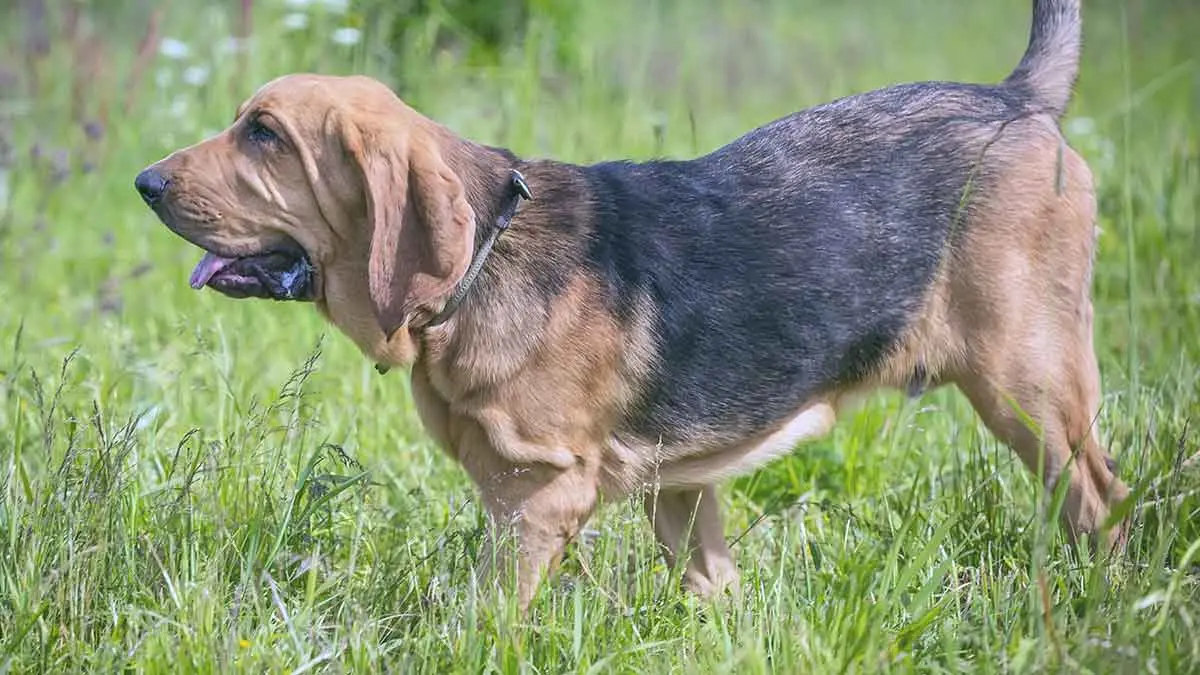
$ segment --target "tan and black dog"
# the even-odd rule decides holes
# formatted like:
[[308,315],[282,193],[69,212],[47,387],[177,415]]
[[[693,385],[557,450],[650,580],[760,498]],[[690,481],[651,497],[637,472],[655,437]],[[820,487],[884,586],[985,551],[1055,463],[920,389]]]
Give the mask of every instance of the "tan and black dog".
[[139,193],[171,230],[206,251],[191,280],[230,295],[309,300],[380,366],[409,366],[419,413],[430,434],[477,483],[494,528],[492,541],[514,542],[516,586],[522,608],[600,501],[641,494],[668,559],[685,565],[685,583],[705,595],[736,583],[737,571],[724,538],[714,485],[754,469],[833,428],[839,410],[856,395],[880,386],[915,390],[953,383],[965,393],[989,428],[1052,486],[1068,479],[1062,518],[1068,532],[1119,544],[1124,526],[1107,523],[1111,507],[1127,496],[1095,427],[1101,397],[1090,296],[1096,211],[1091,172],[1057,128],[1076,79],[1082,30],[1077,0],[1035,0],[1029,48],[1015,71],[1001,84],[918,83],[885,88],[817,106],[768,124],[703,157],[687,161],[609,162],[585,167],[520,157],[466,140],[409,108],[381,83],[362,77],[291,75],[269,82],[241,107],[228,130],[146,168],[135,180]]

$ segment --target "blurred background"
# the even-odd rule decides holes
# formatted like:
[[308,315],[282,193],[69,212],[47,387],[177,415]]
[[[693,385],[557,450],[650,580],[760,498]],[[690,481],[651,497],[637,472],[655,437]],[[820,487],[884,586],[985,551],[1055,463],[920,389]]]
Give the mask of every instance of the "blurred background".
[[[692,658],[729,665],[731,633],[768,664],[840,669],[910,652],[953,671],[982,662],[1042,668],[1064,635],[1078,663],[1142,670],[1200,652],[1185,624],[1155,632],[1141,610],[1159,611],[1168,579],[1148,570],[1185,569],[1197,531],[1196,427],[1200,424],[1200,6],[1195,0],[1086,0],[1082,77],[1063,129],[1096,173],[1100,208],[1096,343],[1106,386],[1100,428],[1139,492],[1136,574],[1084,608],[1074,603],[1094,577],[1061,557],[1048,559],[1029,521],[1037,507],[1032,483],[956,394],[938,391],[915,403],[882,394],[826,438],[729,487],[730,534],[748,533],[737,549],[752,587],[782,558],[796,611],[772,609],[780,596],[765,594],[726,628],[684,622],[645,574],[622,582],[633,558],[650,570],[657,554],[636,506],[609,513],[586,556],[567,561],[567,579],[597,574],[579,602],[552,595],[545,611],[588,626],[533,648],[516,639],[495,653],[474,646],[457,620],[480,522],[469,483],[420,430],[402,373],[384,378],[306,305],[233,300],[186,286],[199,252],[166,230],[141,203],[131,183],[139,168],[222,129],[259,85],[287,72],[366,73],[383,79],[414,107],[465,136],[531,156],[585,162],[614,158],[692,157],[789,112],[859,91],[917,79],[999,82],[1016,64],[1028,42],[1029,0],[603,0],[0,0],[0,636],[0,671],[163,665],[187,643],[194,668],[232,663],[298,665],[329,652],[347,668],[388,656],[387,640],[401,640],[426,665],[466,663],[469,671],[535,657],[556,672],[608,657],[616,645],[691,635],[689,657],[664,646],[629,653],[628,668],[680,668]],[[923,575],[950,574],[911,550],[889,548],[899,527],[946,534],[959,585]],[[1041,588],[1062,615],[1037,611],[1022,585],[1042,562],[1063,573]],[[650,606],[611,622],[610,606]],[[998,541],[1016,541],[1015,554],[994,550]],[[1195,586],[1172,587],[1195,603]]]

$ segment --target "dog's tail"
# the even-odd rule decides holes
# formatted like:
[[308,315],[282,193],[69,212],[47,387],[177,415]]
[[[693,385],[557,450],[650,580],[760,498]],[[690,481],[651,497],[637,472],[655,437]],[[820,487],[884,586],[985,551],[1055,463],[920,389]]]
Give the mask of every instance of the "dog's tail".
[[1031,99],[1031,106],[1051,114],[1056,118],[1061,117],[1070,101],[1078,72],[1082,35],[1080,12],[1080,0],[1033,0],[1033,18],[1028,47],[1018,66],[1005,81],[1005,85],[1023,89]]

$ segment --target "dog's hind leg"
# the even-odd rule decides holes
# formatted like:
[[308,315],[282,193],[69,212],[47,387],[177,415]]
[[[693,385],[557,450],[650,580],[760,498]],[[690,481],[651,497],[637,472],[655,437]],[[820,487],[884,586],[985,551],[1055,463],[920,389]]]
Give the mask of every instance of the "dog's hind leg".
[[[948,307],[962,347],[962,358],[951,378],[970,400],[988,427],[1017,453],[1028,468],[1041,474],[1048,489],[1069,479],[1060,517],[1070,537],[1102,535],[1111,509],[1129,494],[1115,474],[1115,464],[1101,444],[1097,427],[1101,399],[1100,376],[1093,344],[1093,312],[1090,290],[1094,234],[1094,208],[1089,173],[1079,157],[1069,150],[1063,158],[1064,189],[1061,195],[1053,189],[1054,143],[1031,144],[1021,169],[1006,173],[993,198],[982,201],[978,219],[966,234],[952,264]],[[1121,543],[1123,526],[1108,534],[1111,544]]]
[[672,567],[684,562],[683,582],[686,588],[703,597],[714,596],[727,589],[736,589],[739,577],[735,562],[724,537],[722,519],[715,489],[711,486],[700,489],[662,489],[646,494],[644,503],[646,512],[651,521],[667,562]]
[[[992,432],[1011,447],[1030,470],[1041,474],[1048,489],[1054,489],[1060,479],[1070,476],[1060,517],[1071,538],[1100,535],[1111,507],[1127,497],[1127,489],[1115,475],[1113,461],[1101,445],[1096,425],[1099,408],[1099,376],[1090,341],[1084,342],[1077,331],[1039,333],[1038,340],[1046,351],[1012,353],[1009,358],[979,362],[955,380]],[[1122,535],[1119,527],[1110,543],[1117,543]],[[1030,325],[1031,333],[1039,330]]]

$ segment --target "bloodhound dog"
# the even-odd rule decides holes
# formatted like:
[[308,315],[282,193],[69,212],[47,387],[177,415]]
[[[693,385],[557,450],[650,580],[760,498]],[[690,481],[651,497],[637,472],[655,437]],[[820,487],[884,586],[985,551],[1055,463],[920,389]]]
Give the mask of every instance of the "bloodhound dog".
[[1069,537],[1118,547],[1125,528],[1109,512],[1128,495],[1095,427],[1101,397],[1090,294],[1096,210],[1091,171],[1059,131],[1078,69],[1081,29],[1078,0],[1035,0],[1030,45],[1014,72],[997,85],[927,82],[888,87],[819,105],[765,125],[704,156],[686,161],[605,162],[587,166],[519,158],[510,151],[470,142],[415,111],[372,78],[297,74],[274,79],[241,105],[229,129],[149,166],[134,181],[142,197],[169,229],[205,251],[190,280],[231,296],[309,301],[381,368],[408,366],[417,410],[429,434],[476,482],[492,526],[483,570],[510,583],[523,609],[600,501],[641,497],[669,563],[682,565],[685,586],[707,596],[735,584],[739,575],[724,538],[715,487],[831,430],[840,410],[865,391],[883,387],[919,391],[952,383],[964,393],[989,429],[1052,487],[1067,480],[1061,518]]

